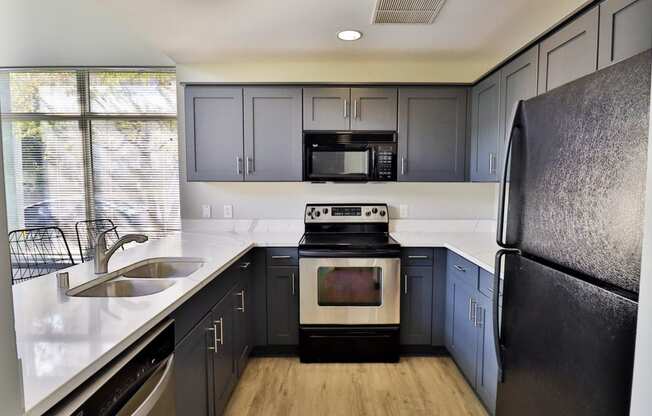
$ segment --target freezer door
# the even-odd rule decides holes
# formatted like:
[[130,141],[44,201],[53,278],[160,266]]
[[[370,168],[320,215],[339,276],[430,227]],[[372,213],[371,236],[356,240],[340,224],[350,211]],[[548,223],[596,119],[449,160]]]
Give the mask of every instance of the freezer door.
[[611,416],[628,414],[633,366],[637,303],[541,264],[515,254],[507,254],[505,258],[505,271],[500,348],[503,368],[503,382],[498,385],[497,416],[565,416]]
[[506,246],[517,248],[523,252],[606,282],[634,293],[638,293],[641,257],[641,246],[649,115],[651,50],[520,104],[511,137],[512,141],[511,163],[507,210]]

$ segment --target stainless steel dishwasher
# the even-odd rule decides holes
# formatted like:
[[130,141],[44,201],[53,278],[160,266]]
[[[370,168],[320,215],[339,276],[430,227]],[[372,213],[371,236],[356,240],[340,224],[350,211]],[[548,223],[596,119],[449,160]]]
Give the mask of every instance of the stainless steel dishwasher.
[[53,415],[96,416],[166,416],[175,415],[174,357],[174,328],[173,321],[169,320],[150,331],[126,351],[72,393],[47,414]]

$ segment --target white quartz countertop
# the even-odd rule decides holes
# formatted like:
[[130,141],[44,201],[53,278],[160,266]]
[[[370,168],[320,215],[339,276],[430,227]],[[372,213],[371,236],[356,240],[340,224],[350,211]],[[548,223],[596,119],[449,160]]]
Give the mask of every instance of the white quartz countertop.
[[[198,257],[205,260],[204,266],[186,278],[180,279],[171,287],[154,295],[131,298],[81,298],[69,297],[57,285],[55,275],[48,275],[13,286],[17,342],[22,368],[26,412],[31,415],[40,415],[57,403],[156,325],[254,246],[297,247],[303,232],[296,225],[270,224],[230,229],[202,226],[199,221],[192,225],[184,225],[184,232],[166,239],[147,242],[116,253],[109,263],[109,272],[149,258],[164,257]],[[427,232],[411,231],[395,231],[390,234],[405,247],[446,247],[493,273],[493,256],[498,248],[489,232]],[[76,287],[95,278],[92,263],[85,263],[66,269],[70,275],[70,288]]]

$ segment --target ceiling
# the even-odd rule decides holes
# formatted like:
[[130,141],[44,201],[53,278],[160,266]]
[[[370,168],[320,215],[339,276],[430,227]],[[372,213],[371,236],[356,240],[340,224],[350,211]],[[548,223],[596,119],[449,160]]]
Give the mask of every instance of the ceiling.
[[[586,3],[586,0],[448,0],[433,25],[371,25],[375,0],[62,0],[53,3],[36,0],[0,0],[4,5],[4,21],[0,20],[0,37],[19,40],[11,43],[4,42],[0,54],[0,66],[39,65],[196,65],[265,62],[327,62],[331,65],[355,62],[385,62],[389,68],[393,63],[421,65],[425,72],[432,66],[468,67],[461,82],[479,76]],[[337,31],[350,28],[361,30],[364,35],[360,41],[344,42],[336,38]]]

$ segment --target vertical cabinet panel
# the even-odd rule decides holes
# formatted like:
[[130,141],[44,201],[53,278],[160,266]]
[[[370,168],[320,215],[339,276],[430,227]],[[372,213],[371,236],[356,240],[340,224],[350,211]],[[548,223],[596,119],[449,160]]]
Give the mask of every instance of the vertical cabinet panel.
[[268,341],[269,345],[294,345],[298,344],[299,336],[299,303],[298,299],[299,291],[299,269],[295,266],[285,266],[283,267],[272,267],[268,268],[267,276],[268,306]]
[[301,88],[285,88],[269,87],[267,88],[244,88],[244,123],[245,181],[302,181],[302,153]]
[[652,47],[652,0],[605,0],[600,5],[600,23],[598,68],[601,69],[614,63],[635,55]]
[[237,380],[236,365],[234,358],[234,348],[233,301],[233,291],[230,291],[215,307],[212,312],[212,316],[216,334],[216,349],[213,355],[213,386],[214,408],[215,415],[221,415],[226,406],[228,400]]
[[500,135],[500,116],[499,112],[500,106],[500,73],[495,73],[478,84],[472,89],[471,96],[472,103],[471,150],[471,166],[470,177],[472,181],[481,182],[491,182],[498,180],[498,172],[497,165],[501,140]]
[[492,300],[483,296],[478,296],[478,303],[476,311],[478,334],[476,381],[476,390],[481,399],[491,414],[495,414],[498,377],[498,368],[495,351],[492,317]]
[[350,88],[304,88],[303,91],[303,126],[304,130],[348,130],[350,127]]
[[541,94],[569,82],[596,71],[597,66],[598,34],[598,24],[599,12],[598,7],[595,7],[576,19],[548,38],[543,41],[540,45],[539,74],[538,93]]
[[197,325],[175,349],[175,386],[176,411],[177,415],[190,414],[200,416],[207,416],[212,414],[212,390],[211,390],[213,374],[212,351],[208,349],[213,346],[213,328],[212,315],[208,314],[206,318]]
[[398,154],[398,174],[399,181],[464,181],[466,122],[466,104],[467,90],[463,88],[400,88],[399,93]]
[[351,95],[352,108],[351,121],[351,130],[385,130],[392,131],[396,130],[397,102],[397,88],[351,88]]
[[445,329],[445,316],[446,294],[446,266],[447,250],[444,248],[435,248],[433,252],[433,269],[432,300],[433,298],[431,341],[433,346],[441,347],[445,345],[444,335]]
[[432,278],[433,271],[432,267],[409,266],[404,268],[401,292],[401,344],[406,345],[430,345],[431,341],[432,297]]
[[189,181],[241,181],[243,177],[243,128],[242,89],[229,87],[211,87],[189,86],[185,88],[186,140],[187,177]]

